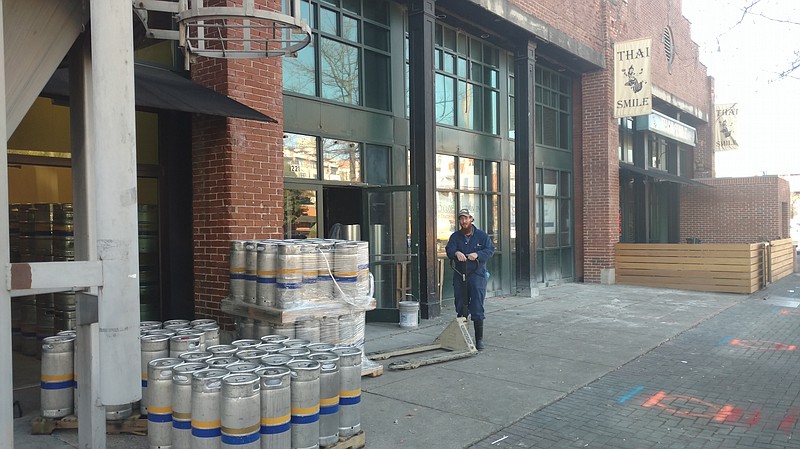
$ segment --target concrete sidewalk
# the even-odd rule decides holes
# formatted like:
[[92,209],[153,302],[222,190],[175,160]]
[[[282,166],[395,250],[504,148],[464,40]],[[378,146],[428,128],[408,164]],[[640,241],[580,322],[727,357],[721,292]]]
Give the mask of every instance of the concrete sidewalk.
[[[537,298],[504,297],[487,299],[486,349],[474,357],[408,370],[385,370],[381,377],[362,377],[362,427],[366,432],[367,447],[372,449],[417,448],[462,448],[476,443],[611,372],[725,310],[749,299],[746,295],[710,294],[674,290],[588,284],[568,284],[544,289]],[[404,329],[395,324],[368,324],[366,330],[366,353],[431,342],[453,318],[452,306],[446,307],[441,318],[421,321],[418,329]],[[77,431],[57,431],[48,436],[30,435],[30,422],[37,410],[26,410],[26,415],[15,420],[15,449],[64,449],[77,447]],[[108,435],[107,448],[143,449],[148,447],[146,436]]]

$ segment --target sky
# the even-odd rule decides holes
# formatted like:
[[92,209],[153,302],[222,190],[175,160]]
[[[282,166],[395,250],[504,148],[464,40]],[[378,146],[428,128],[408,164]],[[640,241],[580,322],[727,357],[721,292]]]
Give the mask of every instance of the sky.
[[[716,104],[735,103],[739,105],[738,128],[739,150],[716,152],[716,177],[800,174],[800,119],[795,111],[800,103],[800,68],[788,77],[781,78],[778,74],[790,67],[800,49],[800,0],[683,0],[683,14],[692,24],[692,38],[700,47],[700,60],[707,66],[709,75],[715,78]],[[744,7],[754,3],[756,5],[743,17]]]

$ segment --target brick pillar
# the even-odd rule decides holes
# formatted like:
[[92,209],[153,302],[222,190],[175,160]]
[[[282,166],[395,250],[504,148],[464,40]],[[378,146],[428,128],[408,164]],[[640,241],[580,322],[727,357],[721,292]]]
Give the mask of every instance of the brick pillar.
[[222,323],[230,323],[230,319],[219,312],[219,304],[228,294],[229,249],[231,240],[282,238],[283,206],[283,143],[282,114],[283,100],[281,84],[282,76],[282,60],[278,56],[269,58],[232,60],[199,58],[192,66],[192,79],[276,119],[279,123],[265,123],[247,120],[204,116],[194,116],[192,136],[192,169],[193,199],[192,204],[194,255],[194,310],[196,317],[215,317]]
[[[613,80],[611,71],[605,70],[585,75],[582,82],[583,120],[582,148],[583,152],[582,168],[583,172],[583,201],[582,205],[584,221],[583,232],[584,246],[583,273],[585,282],[599,283],[604,270],[614,269],[614,245],[619,241],[619,190],[618,133],[617,122],[611,114],[611,106],[613,102]],[[609,57],[609,66],[613,66]]]

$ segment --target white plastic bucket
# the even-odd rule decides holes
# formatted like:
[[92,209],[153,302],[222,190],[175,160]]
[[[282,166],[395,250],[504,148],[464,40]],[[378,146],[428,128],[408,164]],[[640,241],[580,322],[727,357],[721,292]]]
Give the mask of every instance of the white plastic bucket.
[[414,328],[418,327],[419,303],[415,301],[401,301],[399,304],[400,319],[399,326],[403,328]]

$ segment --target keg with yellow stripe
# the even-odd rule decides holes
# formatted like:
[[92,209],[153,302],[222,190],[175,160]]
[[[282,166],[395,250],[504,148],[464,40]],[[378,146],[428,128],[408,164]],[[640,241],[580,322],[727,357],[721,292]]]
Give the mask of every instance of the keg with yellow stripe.
[[147,419],[148,438],[150,447],[155,448],[171,447],[172,443],[172,388],[173,368],[182,363],[182,359],[171,357],[153,359],[148,364],[147,408],[148,412]]
[[231,299],[240,301],[244,301],[245,291],[245,281],[246,249],[245,250],[246,241],[232,241],[230,249],[229,274],[229,294]]
[[191,414],[192,374],[209,368],[204,362],[184,362],[174,367],[172,381],[172,421],[173,449],[192,449],[191,444]]
[[41,416],[48,418],[60,418],[72,414],[74,409],[73,385],[74,375],[74,336],[57,335],[44,338],[42,344],[42,353],[40,382],[41,394]]
[[221,423],[221,447],[225,449],[258,449],[260,445],[260,376],[251,372],[239,372],[230,374],[222,378],[221,403],[220,407]]
[[148,402],[147,394],[148,380],[148,365],[150,361],[161,358],[165,358],[169,356],[169,336],[162,334],[146,334],[140,336],[140,350],[141,382],[142,398],[140,404],[140,412],[145,415],[149,412],[147,410]]
[[291,396],[290,385],[291,370],[285,366],[262,367],[255,372],[260,376],[260,393],[261,399],[260,422],[261,449],[291,449]]
[[339,364],[340,381],[339,404],[339,435],[342,437],[349,437],[357,434],[361,429],[360,417],[361,389],[361,359],[362,353],[359,348],[351,347],[342,347],[331,351],[340,357]]
[[319,438],[319,446],[325,446],[332,445],[338,441],[339,433],[339,393],[340,383],[338,363],[339,361],[339,356],[331,352],[311,353],[308,358],[321,364],[320,373],[320,415]]
[[277,251],[278,247],[276,242],[265,241],[257,243],[257,285],[256,302],[258,305],[271,307],[275,306],[276,277],[277,273]]
[[220,449],[221,440],[220,397],[223,377],[228,375],[228,370],[220,368],[211,368],[192,373],[191,420],[192,449]]
[[310,360],[295,360],[286,365],[291,371],[291,427],[292,449],[308,449],[317,448],[319,444],[320,384],[320,370],[321,366],[319,362]]

